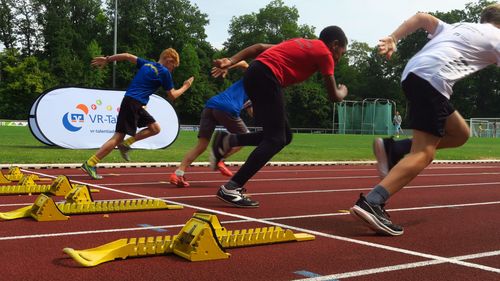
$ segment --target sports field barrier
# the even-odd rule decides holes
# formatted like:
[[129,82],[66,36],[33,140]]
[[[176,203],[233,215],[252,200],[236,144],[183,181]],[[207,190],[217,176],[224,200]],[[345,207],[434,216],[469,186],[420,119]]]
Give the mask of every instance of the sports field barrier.
[[17,127],[21,126],[23,127],[28,125],[28,122],[24,120],[0,120],[0,126],[7,126],[11,127],[13,126]]

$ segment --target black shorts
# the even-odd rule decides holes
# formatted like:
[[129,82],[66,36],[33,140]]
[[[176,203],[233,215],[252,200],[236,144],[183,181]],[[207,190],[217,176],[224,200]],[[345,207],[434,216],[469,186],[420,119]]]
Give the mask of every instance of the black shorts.
[[145,109],[143,104],[136,100],[127,96],[123,98],[120,106],[120,110],[118,115],[116,127],[115,131],[119,133],[123,133],[131,136],[135,136],[137,128],[145,127],[157,121],[145,110]]
[[209,108],[204,108],[201,115],[200,124],[200,129],[198,135],[199,138],[205,138],[210,140],[213,133],[215,129],[216,125],[221,125],[225,127],[230,133],[239,134],[247,133],[248,129],[243,121],[240,117],[233,116],[226,112],[220,110]]
[[447,119],[455,110],[449,99],[436,90],[429,82],[412,73],[411,72],[402,83],[403,90],[409,102],[409,108],[410,128],[428,133],[438,137],[443,137],[445,133],[445,125]]

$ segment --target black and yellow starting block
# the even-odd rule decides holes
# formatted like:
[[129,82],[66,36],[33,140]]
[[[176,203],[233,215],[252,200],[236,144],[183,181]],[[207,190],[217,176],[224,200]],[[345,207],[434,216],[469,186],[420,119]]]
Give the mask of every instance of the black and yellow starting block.
[[28,206],[8,212],[0,213],[0,219],[9,220],[28,217],[32,217],[38,221],[48,221],[65,220],[69,219],[68,215],[79,214],[107,213],[152,210],[175,209],[182,209],[183,207],[179,205],[169,205],[165,202],[161,200],[151,199],[138,199],[110,200],[94,201],[87,186],[85,185],[80,185],[73,188],[65,196],[66,201],[57,203],[50,197],[44,194],[39,195],[33,205]]
[[[61,175],[56,178],[49,184],[38,184],[34,181],[39,178],[35,175],[23,175],[22,179],[19,181],[17,185],[0,185],[0,195],[27,194],[32,194],[49,193],[58,196],[64,196],[68,193],[74,188],[84,186],[80,184],[72,184],[68,178],[64,175]],[[98,192],[98,190],[90,190],[93,192]]]
[[67,254],[82,266],[91,267],[117,259],[125,259],[131,257],[140,257],[161,255],[173,253],[191,261],[201,261],[227,259],[231,255],[224,250],[231,248],[252,246],[285,242],[315,240],[313,235],[303,233],[295,234],[290,230],[284,230],[279,227],[269,227],[229,231],[222,227],[218,219],[215,215],[203,213],[195,213],[182,229],[178,235],[134,238],[125,238],[87,250],[75,250],[71,248],[64,248],[63,252]]
[[[4,174],[0,172],[0,184],[6,184],[20,181],[27,175],[23,173],[19,167],[14,166],[8,169],[10,170],[4,176]],[[52,180],[49,178],[41,178],[37,175],[31,174],[31,179],[35,181],[45,181]]]

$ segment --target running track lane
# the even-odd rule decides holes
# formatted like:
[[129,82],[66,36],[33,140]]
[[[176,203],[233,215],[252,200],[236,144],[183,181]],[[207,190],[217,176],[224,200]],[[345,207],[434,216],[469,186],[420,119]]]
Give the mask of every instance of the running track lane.
[[[498,224],[500,205],[500,165],[485,164],[475,165],[433,165],[392,199],[388,207],[394,221],[405,225],[405,235],[398,237],[382,237],[376,235],[341,211],[350,207],[360,192],[367,192],[378,180],[373,166],[266,167],[247,186],[253,197],[262,202],[259,209],[244,210],[227,207],[214,198],[215,189],[227,179],[204,168],[193,168],[188,175],[194,187],[185,189],[174,188],[165,183],[168,178],[169,169],[101,169],[107,176],[103,181],[90,181],[77,170],[34,170],[30,172],[57,175],[63,171],[74,181],[89,183],[101,188],[101,192],[93,195],[95,199],[110,199],[146,196],[160,197],[189,206],[183,210],[143,212],[121,214],[73,216],[69,221],[41,223],[28,219],[0,222],[0,244],[3,250],[1,263],[10,269],[4,272],[5,280],[33,280],[42,275],[55,280],[65,280],[71,275],[76,280],[91,280],[104,277],[111,280],[182,280],[216,279],[229,280],[286,280],[314,277],[318,280],[497,280],[500,272],[500,228]],[[175,256],[140,258],[112,262],[89,269],[82,269],[60,251],[64,246],[79,249],[90,248],[119,238],[176,234],[197,206],[216,213],[227,229],[262,227],[266,224],[281,224],[298,232],[305,231],[318,235],[315,241],[233,249],[229,260],[192,263]],[[35,196],[1,196],[0,211],[6,211],[34,201]],[[143,225],[151,225],[149,230]]]

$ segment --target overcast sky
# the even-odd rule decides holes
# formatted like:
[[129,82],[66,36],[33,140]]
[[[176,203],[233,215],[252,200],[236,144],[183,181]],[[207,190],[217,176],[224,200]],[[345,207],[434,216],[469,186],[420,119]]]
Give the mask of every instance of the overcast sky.
[[[325,26],[336,25],[342,28],[350,41],[354,40],[367,43],[371,46],[375,46],[379,38],[390,33],[403,21],[418,11],[427,12],[446,12],[456,9],[463,10],[466,3],[477,3],[478,0],[349,0],[284,0],[285,4],[290,7],[295,6],[299,12],[299,24],[305,24],[316,27],[316,36]],[[190,0],[190,2],[197,5],[201,12],[207,14],[210,22],[206,29],[207,41],[217,48],[221,48],[228,37],[227,31],[232,17],[257,12],[271,2],[271,0]]]

